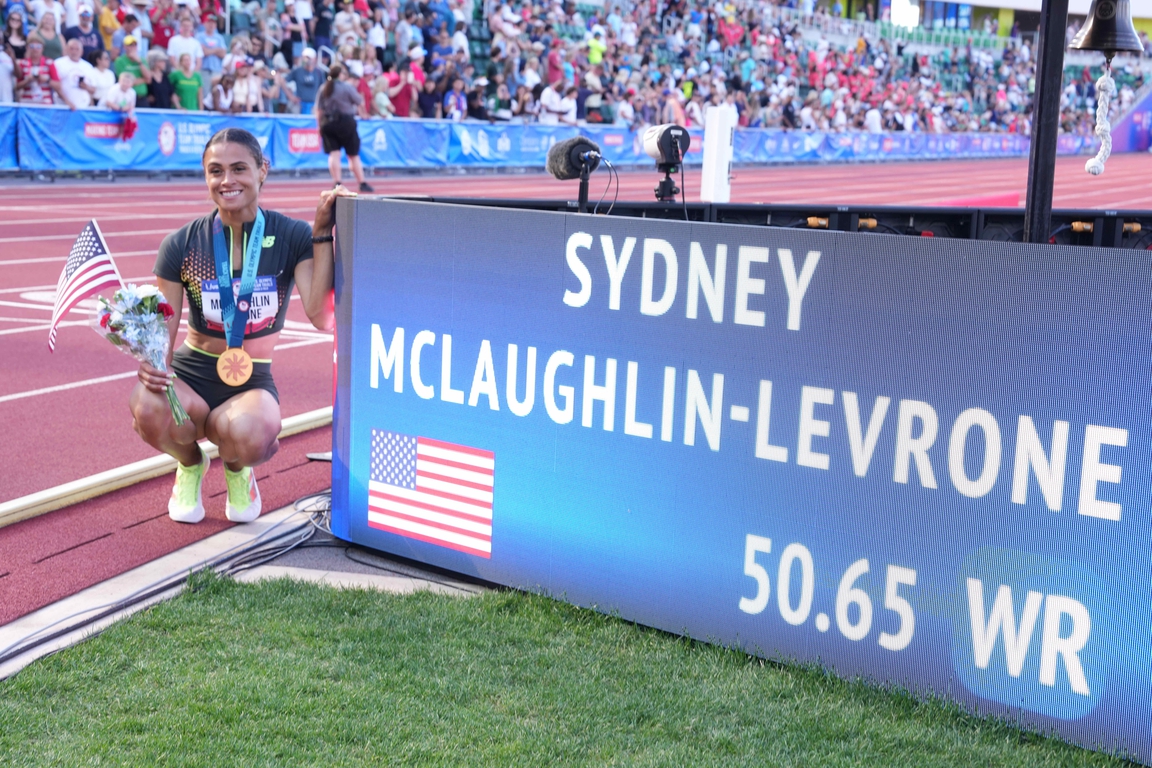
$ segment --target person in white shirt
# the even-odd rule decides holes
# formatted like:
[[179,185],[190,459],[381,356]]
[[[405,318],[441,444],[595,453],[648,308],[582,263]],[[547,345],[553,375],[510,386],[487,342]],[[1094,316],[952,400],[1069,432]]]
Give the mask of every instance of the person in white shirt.
[[99,107],[130,114],[136,106],[135,77],[131,72],[125,71],[120,76],[117,84],[107,90],[98,103]]
[[171,38],[167,47],[167,53],[170,60],[178,61],[181,55],[188,54],[192,57],[193,65],[193,71],[198,71],[201,67],[205,53],[201,44],[194,36],[194,22],[189,12],[184,11],[180,17],[179,26],[179,33]]
[[14,102],[14,77],[15,65],[13,60],[3,48],[0,48],[0,105]]
[[92,72],[86,78],[86,82],[94,86],[92,98],[95,103],[99,102],[107,92],[115,86],[117,79],[115,72],[111,68],[111,58],[108,51],[102,51],[94,55],[94,66]]
[[563,98],[560,102],[560,109],[559,122],[565,125],[574,126],[577,124],[577,104],[578,88],[574,85],[568,87]]
[[141,60],[146,60],[150,44],[154,34],[148,10],[148,0],[131,0],[135,9],[133,13],[137,18],[139,25],[133,33],[137,41],[138,49],[137,53]]
[[81,0],[64,0],[63,4],[65,9],[65,19],[64,24],[65,28],[75,27],[79,25],[79,9],[82,3]]
[[883,132],[883,119],[880,110],[874,105],[867,110],[864,120],[865,129],[868,133],[877,134]]
[[137,95],[134,88],[135,78],[131,72],[124,71],[120,76],[116,85],[110,88],[100,100],[99,107],[111,110],[122,115],[122,119],[120,131],[120,141],[127,142],[134,136],[137,128],[137,121],[134,113]]
[[631,101],[632,95],[629,91],[624,97],[620,99],[616,106],[614,125],[629,127],[635,120],[635,111]]
[[539,123],[546,125],[559,125],[560,116],[566,112],[560,90],[563,86],[562,81],[558,81],[545,87],[540,96],[540,104]]
[[48,11],[56,15],[56,30],[58,34],[62,32],[67,16],[66,7],[58,0],[36,0],[30,4],[30,9],[37,23]]
[[457,21],[455,31],[452,37],[451,42],[453,53],[463,53],[465,61],[470,60],[470,45],[466,31],[467,25],[462,21]]
[[96,90],[95,85],[90,81],[96,69],[87,61],[82,58],[83,46],[79,39],[74,38],[66,43],[65,56],[55,59],[55,65],[65,99],[79,109],[88,108],[92,103],[92,96]]

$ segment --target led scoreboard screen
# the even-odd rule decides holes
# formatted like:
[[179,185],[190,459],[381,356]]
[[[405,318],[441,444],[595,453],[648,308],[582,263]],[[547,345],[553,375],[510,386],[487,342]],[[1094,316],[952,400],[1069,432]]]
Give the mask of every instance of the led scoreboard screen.
[[337,254],[338,379],[334,426],[333,529],[340,538],[501,584],[543,592],[657,627],[741,647],[763,656],[820,662],[838,672],[953,698],[981,713],[1007,716],[1080,743],[1152,759],[1149,652],[1149,402],[1152,281],[1146,252],[868,235],[361,199],[339,202]]

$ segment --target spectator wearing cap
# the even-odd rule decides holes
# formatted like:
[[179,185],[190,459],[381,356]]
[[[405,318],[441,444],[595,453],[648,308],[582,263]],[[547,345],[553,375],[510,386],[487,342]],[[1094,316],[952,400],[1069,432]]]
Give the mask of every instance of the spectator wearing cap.
[[105,50],[113,50],[113,34],[122,27],[121,19],[123,15],[120,5],[120,0],[107,0],[99,12],[97,24],[104,43]]
[[602,63],[607,47],[603,40],[603,36],[601,30],[596,30],[593,35],[592,39],[588,41],[587,46],[588,53],[587,56],[589,64],[594,66]]
[[255,74],[255,61],[249,57],[235,61],[235,81],[233,89],[232,111],[237,112],[259,112],[263,110],[262,78]]
[[119,29],[113,34],[111,45],[109,51],[114,60],[122,54],[124,45],[124,39],[130,36],[139,41],[136,33],[139,25],[139,20],[135,13],[127,13],[125,17],[124,21]]
[[170,60],[180,62],[182,55],[187,54],[191,57],[193,71],[199,71],[205,53],[203,47],[194,35],[195,23],[189,11],[183,11],[179,17],[178,34],[171,38],[167,47],[167,54]]
[[359,15],[354,8],[352,0],[344,0],[339,11],[334,18],[335,42],[340,47],[347,45],[358,46],[363,34],[361,20]]
[[284,82],[294,87],[284,89],[289,101],[294,105],[298,105],[300,114],[312,115],[317,93],[327,75],[317,67],[317,52],[311,48],[305,48],[302,53],[300,65],[293,68],[283,78]]
[[137,25],[132,34],[137,40],[139,56],[143,59],[147,57],[154,35],[148,10],[149,0],[131,0],[132,12],[137,18]]
[[128,35],[122,39],[122,53],[113,63],[113,68],[118,80],[125,71],[133,74],[133,85],[137,98],[137,103],[144,104],[148,91],[148,85],[152,80],[152,71],[144,64],[144,60],[139,53],[139,43],[133,35]]
[[218,77],[223,70],[223,57],[227,54],[226,41],[219,31],[215,14],[209,13],[206,18],[204,29],[194,37],[203,51],[203,57],[200,67],[205,74],[207,82]]
[[409,68],[415,80],[415,85],[421,89],[426,78],[426,74],[424,68],[424,63],[427,52],[423,47],[417,44],[409,48],[408,53],[408,58],[410,59]]
[[27,56],[16,62],[17,81],[15,85],[19,103],[27,104],[52,105],[54,92],[74,111],[77,107],[68,97],[64,91],[54,61],[43,57],[43,42],[38,35],[32,34],[27,41]]

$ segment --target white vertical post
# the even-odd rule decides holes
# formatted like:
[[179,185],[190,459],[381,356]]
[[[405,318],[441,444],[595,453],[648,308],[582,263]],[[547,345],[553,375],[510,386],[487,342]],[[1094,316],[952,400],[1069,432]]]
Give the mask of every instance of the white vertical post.
[[738,120],[738,113],[734,105],[708,106],[705,112],[705,129],[700,199],[705,202],[726,203],[730,201],[730,173],[733,154],[734,133]]

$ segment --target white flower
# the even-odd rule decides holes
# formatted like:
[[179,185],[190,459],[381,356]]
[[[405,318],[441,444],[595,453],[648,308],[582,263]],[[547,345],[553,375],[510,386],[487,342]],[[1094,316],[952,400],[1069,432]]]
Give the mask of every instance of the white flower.
[[161,293],[156,285],[147,284],[138,287],[134,286],[137,296],[141,299],[143,299],[158,295]]

